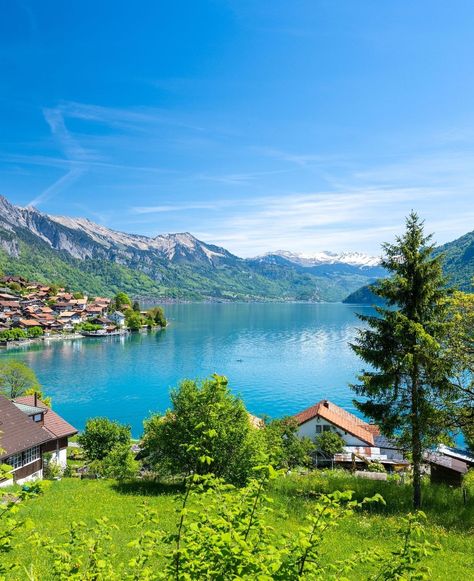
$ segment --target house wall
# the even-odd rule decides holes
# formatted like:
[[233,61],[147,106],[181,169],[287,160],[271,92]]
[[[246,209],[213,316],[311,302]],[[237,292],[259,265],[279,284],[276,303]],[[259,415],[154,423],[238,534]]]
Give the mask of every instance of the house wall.
[[26,465],[19,468],[13,472],[13,476],[15,483],[20,484],[30,480],[34,480],[38,478],[42,478],[42,470],[43,466],[42,462],[42,458],[40,458]]
[[316,425],[325,426],[329,426],[332,430],[337,432],[342,438],[347,446],[365,447],[369,444],[335,426],[326,420],[317,416],[299,426],[298,433],[299,437],[308,437],[313,441],[317,435],[316,432]]
[[67,464],[67,454],[68,438],[61,438],[46,443],[43,448],[43,452],[48,452],[52,454],[51,459],[55,462],[59,464],[63,468],[65,468]]

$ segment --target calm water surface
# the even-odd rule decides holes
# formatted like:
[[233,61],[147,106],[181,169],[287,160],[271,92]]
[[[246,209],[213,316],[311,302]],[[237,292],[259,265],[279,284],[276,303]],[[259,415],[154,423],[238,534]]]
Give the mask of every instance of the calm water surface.
[[242,396],[249,411],[257,415],[266,414],[273,417],[294,413],[326,397],[354,412],[352,402],[353,395],[348,386],[363,365],[347,346],[360,323],[354,313],[369,310],[365,307],[339,304],[185,304],[168,306],[166,312],[171,325],[164,331],[134,334],[124,337],[57,341],[9,351],[0,355],[24,360],[35,370],[48,395],[52,396],[55,410],[81,429],[89,416],[104,415],[130,424],[136,437],[141,433],[142,419],[154,411],[164,411],[169,405],[169,389],[183,378],[202,378],[216,372],[227,376],[234,391]]

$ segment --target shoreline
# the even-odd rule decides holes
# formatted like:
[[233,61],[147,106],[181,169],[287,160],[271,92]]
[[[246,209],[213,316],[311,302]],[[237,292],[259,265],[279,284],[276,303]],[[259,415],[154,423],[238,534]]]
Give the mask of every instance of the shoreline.
[[[80,333],[67,333],[69,334],[47,336],[11,341],[0,345],[0,352],[18,348],[29,347],[36,345],[59,341],[69,341],[89,339],[103,339],[107,338],[107,335],[99,336],[87,336]],[[169,323],[164,327],[158,326],[139,330],[138,333],[162,330],[166,329]],[[126,336],[132,334],[132,331],[127,330],[118,334],[110,335],[111,337]]]

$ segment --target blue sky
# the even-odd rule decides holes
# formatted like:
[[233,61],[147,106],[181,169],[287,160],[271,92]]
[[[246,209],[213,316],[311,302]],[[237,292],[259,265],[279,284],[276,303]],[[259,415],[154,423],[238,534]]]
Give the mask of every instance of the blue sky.
[[470,0],[402,0],[381,2],[376,0],[250,0],[124,1],[0,0],[0,192],[17,205],[33,204],[47,213],[84,216],[115,229],[151,235],[185,230],[245,257],[280,248],[297,251],[354,250],[378,253],[380,243],[401,230],[404,216],[414,207],[441,243],[474,229],[474,3]]

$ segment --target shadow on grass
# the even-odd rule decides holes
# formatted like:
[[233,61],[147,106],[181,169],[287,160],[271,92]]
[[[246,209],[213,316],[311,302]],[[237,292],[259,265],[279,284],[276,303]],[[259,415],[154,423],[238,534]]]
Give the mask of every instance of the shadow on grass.
[[117,492],[125,495],[148,496],[171,495],[179,494],[184,491],[184,482],[168,482],[148,480],[136,480],[132,481],[116,482],[111,487]]
[[[272,488],[276,496],[281,498],[283,502],[294,504],[294,510],[302,509],[297,505],[303,501],[303,504],[316,500],[321,493],[330,493],[338,490],[342,491],[351,490],[354,494],[353,498],[358,501],[362,501],[366,497],[371,497],[378,493],[384,498],[386,504],[380,503],[371,503],[365,506],[363,511],[370,514],[391,515],[405,515],[413,511],[412,502],[412,487],[408,484],[398,484],[392,481],[385,482],[366,480],[349,475],[329,471],[325,472],[315,472],[307,476],[280,478],[273,484]],[[427,514],[429,522],[439,525],[447,529],[474,530],[474,495],[468,495],[465,500],[461,489],[443,485],[424,483],[422,489],[422,510]]]

